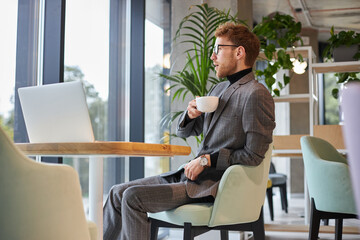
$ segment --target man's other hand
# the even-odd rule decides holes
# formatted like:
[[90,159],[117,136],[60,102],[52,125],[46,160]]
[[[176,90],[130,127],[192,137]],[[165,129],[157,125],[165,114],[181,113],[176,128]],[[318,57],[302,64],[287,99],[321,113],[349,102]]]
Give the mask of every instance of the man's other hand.
[[[201,156],[191,161],[187,164],[185,165],[184,170],[185,175],[188,179],[192,180],[196,180],[201,172],[204,170],[204,167],[200,165],[200,162]],[[205,156],[208,160],[208,166],[206,167],[210,167],[211,165],[210,156],[211,155],[207,154]]]

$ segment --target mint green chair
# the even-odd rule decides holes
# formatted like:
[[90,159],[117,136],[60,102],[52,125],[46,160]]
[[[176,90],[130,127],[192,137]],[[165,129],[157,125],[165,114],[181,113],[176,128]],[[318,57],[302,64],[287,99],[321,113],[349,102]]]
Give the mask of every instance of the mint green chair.
[[149,213],[149,218],[151,222],[151,240],[157,239],[158,227],[179,228],[184,228],[184,240],[193,240],[195,236],[202,234],[210,230],[221,230],[221,239],[224,240],[228,239],[228,231],[253,231],[255,240],[265,240],[264,224],[262,211],[262,207],[264,203],[268,180],[269,169],[272,150],[272,145],[271,143],[262,163],[258,166],[254,166],[232,165],[226,170],[220,181],[217,194],[214,203],[205,203],[187,204],[174,209],[157,213]]
[[69,166],[63,165],[38,163],[22,154],[0,127],[0,230],[0,239],[13,240],[67,240],[71,239],[82,240],[96,239],[97,235],[97,229],[94,223],[86,221],[82,199],[79,179],[76,171]]
[[336,228],[335,235],[336,240],[342,239],[342,226],[344,218],[357,218],[355,204],[347,161],[331,144],[324,140],[316,137],[305,136],[301,138],[301,146],[305,169],[305,174],[311,201],[311,214],[309,235],[309,239],[314,240],[318,239],[319,228],[321,219],[335,219]]

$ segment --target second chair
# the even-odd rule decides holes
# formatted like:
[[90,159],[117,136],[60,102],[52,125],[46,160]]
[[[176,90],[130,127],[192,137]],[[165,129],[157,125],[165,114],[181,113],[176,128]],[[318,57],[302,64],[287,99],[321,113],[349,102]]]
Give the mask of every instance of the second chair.
[[347,161],[331,144],[324,140],[316,137],[305,136],[301,138],[301,146],[305,168],[306,180],[311,200],[311,214],[309,236],[309,240],[317,240],[319,231],[320,219],[335,219],[335,239],[338,240],[342,239],[342,226],[344,218],[356,218],[356,209]]
[[274,219],[273,202],[272,196],[273,198],[273,187],[279,187],[280,193],[282,210],[284,210],[286,214],[288,211],[287,190],[287,185],[286,183],[287,179],[286,175],[281,173],[277,173],[274,165],[271,161],[270,165],[269,176],[270,181],[271,179],[272,186],[267,188],[266,192],[267,194],[267,198],[268,202],[271,221],[275,220]]

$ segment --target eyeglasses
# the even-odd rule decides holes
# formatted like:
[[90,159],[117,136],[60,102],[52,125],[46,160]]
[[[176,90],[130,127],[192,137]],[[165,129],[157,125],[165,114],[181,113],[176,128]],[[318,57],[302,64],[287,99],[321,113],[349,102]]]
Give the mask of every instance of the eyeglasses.
[[218,55],[219,49],[219,47],[225,46],[238,47],[240,46],[238,45],[233,45],[219,44],[220,45],[215,45],[213,49],[213,53],[214,51],[215,55]]

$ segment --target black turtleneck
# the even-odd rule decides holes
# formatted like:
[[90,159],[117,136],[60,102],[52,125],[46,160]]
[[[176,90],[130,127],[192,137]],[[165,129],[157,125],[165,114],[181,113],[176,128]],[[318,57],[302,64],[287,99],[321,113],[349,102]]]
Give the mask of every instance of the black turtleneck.
[[252,68],[249,68],[242,70],[231,75],[227,76],[228,81],[229,79],[230,85],[231,85],[252,71]]

